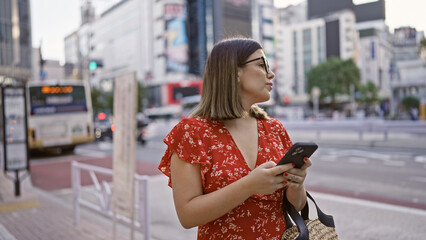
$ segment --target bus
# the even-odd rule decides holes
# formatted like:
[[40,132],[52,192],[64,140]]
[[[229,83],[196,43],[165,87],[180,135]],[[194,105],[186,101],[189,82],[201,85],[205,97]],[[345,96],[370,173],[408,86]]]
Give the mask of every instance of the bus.
[[28,125],[28,142],[30,150],[35,150],[56,149],[61,151],[73,151],[76,145],[88,143],[94,141],[94,135],[93,112],[91,102],[91,96],[89,84],[85,81],[73,80],[45,80],[41,82],[28,82],[27,87]]

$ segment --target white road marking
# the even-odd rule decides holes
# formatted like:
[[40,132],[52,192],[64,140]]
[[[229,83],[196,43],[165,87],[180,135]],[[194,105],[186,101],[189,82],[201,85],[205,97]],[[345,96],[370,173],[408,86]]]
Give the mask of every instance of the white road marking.
[[365,158],[357,157],[349,157],[347,158],[350,163],[357,164],[367,164],[368,162],[369,161]]
[[393,166],[402,167],[406,165],[406,162],[402,161],[386,161],[385,160],[384,165],[391,166]]
[[388,204],[359,199],[340,196],[315,192],[314,194],[311,194],[316,197],[314,198],[344,203],[345,204],[350,204],[357,205],[379,209],[387,210],[391,211],[400,212],[406,214],[413,214],[417,215],[426,216],[426,211],[424,210],[413,208]]
[[390,154],[376,153],[374,152],[358,150],[343,150],[338,152],[341,155],[345,155],[358,156],[366,158],[373,158],[383,160],[391,160],[389,159],[393,156]]
[[337,158],[335,157],[323,157],[319,158],[320,161],[329,162],[336,162],[337,160]]
[[422,163],[426,163],[426,156],[416,156],[414,160],[415,162]]
[[409,179],[410,181],[414,181],[419,182],[426,183],[426,177],[421,177],[415,176],[417,177],[410,177]]

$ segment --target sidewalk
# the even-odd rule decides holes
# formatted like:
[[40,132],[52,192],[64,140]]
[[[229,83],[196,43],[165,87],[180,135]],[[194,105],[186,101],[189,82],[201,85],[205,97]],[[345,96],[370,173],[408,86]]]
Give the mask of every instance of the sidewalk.
[[[0,174],[0,240],[9,240],[50,239],[54,240],[59,239],[69,240],[78,239],[113,239],[113,223],[111,219],[84,207],[80,207],[80,222],[78,226],[73,226],[72,191],[69,189],[47,192],[34,187],[31,184],[29,176],[21,183],[21,197],[15,197],[13,182],[7,178],[2,171]],[[171,190],[167,185],[167,179],[161,175],[151,176],[150,182],[151,221],[151,239],[157,240],[164,239],[174,239],[179,240],[196,239],[196,229],[185,230],[180,225],[177,218],[172,200],[172,195]],[[120,224],[117,228],[116,239],[130,239],[130,227]],[[140,232],[135,231],[135,239],[144,239]]]
[[[5,178],[3,171],[0,175],[0,239],[11,240],[44,239],[113,239],[112,226],[112,220],[81,206],[80,224],[73,227],[72,193],[69,189],[50,192],[46,192],[31,186],[30,178],[26,178],[22,184],[22,195],[16,199],[13,195],[13,182]],[[426,221],[426,211],[367,201],[311,192],[324,212],[333,215],[336,223],[337,231],[341,239],[351,240],[360,239],[368,240],[387,239],[422,239],[426,234],[426,229],[423,225]],[[150,182],[151,220],[151,239],[158,240],[174,239],[179,240],[196,239],[196,229],[185,230],[179,224],[174,208],[171,189],[167,185],[167,178],[162,175],[151,176]],[[117,230],[117,239],[130,239],[130,229],[122,225]],[[142,233],[135,234],[135,239],[143,239]]]

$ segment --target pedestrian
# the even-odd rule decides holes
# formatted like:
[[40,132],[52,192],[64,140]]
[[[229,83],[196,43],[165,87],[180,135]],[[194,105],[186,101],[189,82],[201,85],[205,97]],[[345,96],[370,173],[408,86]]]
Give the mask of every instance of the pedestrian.
[[312,163],[307,157],[302,168],[297,169],[291,164],[275,166],[292,144],[287,132],[279,121],[271,118],[256,104],[269,100],[275,75],[270,69],[262,47],[256,40],[242,38],[233,38],[221,41],[214,46],[206,62],[201,100],[198,106],[190,116],[177,124],[164,140],[168,146],[158,168],[169,177],[169,185],[173,190],[173,197],[178,217],[184,229],[198,226],[198,239],[280,239],[285,229],[285,221],[282,211],[282,200],[285,189],[288,199],[298,210],[302,209],[306,202],[304,183],[308,168]]

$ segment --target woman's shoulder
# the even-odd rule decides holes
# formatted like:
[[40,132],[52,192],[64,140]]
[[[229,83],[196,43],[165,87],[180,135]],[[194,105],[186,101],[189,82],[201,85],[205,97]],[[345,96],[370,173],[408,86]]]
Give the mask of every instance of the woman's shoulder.
[[264,122],[264,124],[267,124],[271,126],[282,126],[282,123],[278,120],[274,118],[270,118],[266,119],[262,119],[260,120]]
[[184,126],[186,128],[191,128],[189,127],[196,128],[208,128],[213,126],[217,126],[219,123],[219,122],[214,120],[210,120],[206,118],[200,117],[189,117],[189,118],[182,119],[178,125]]

